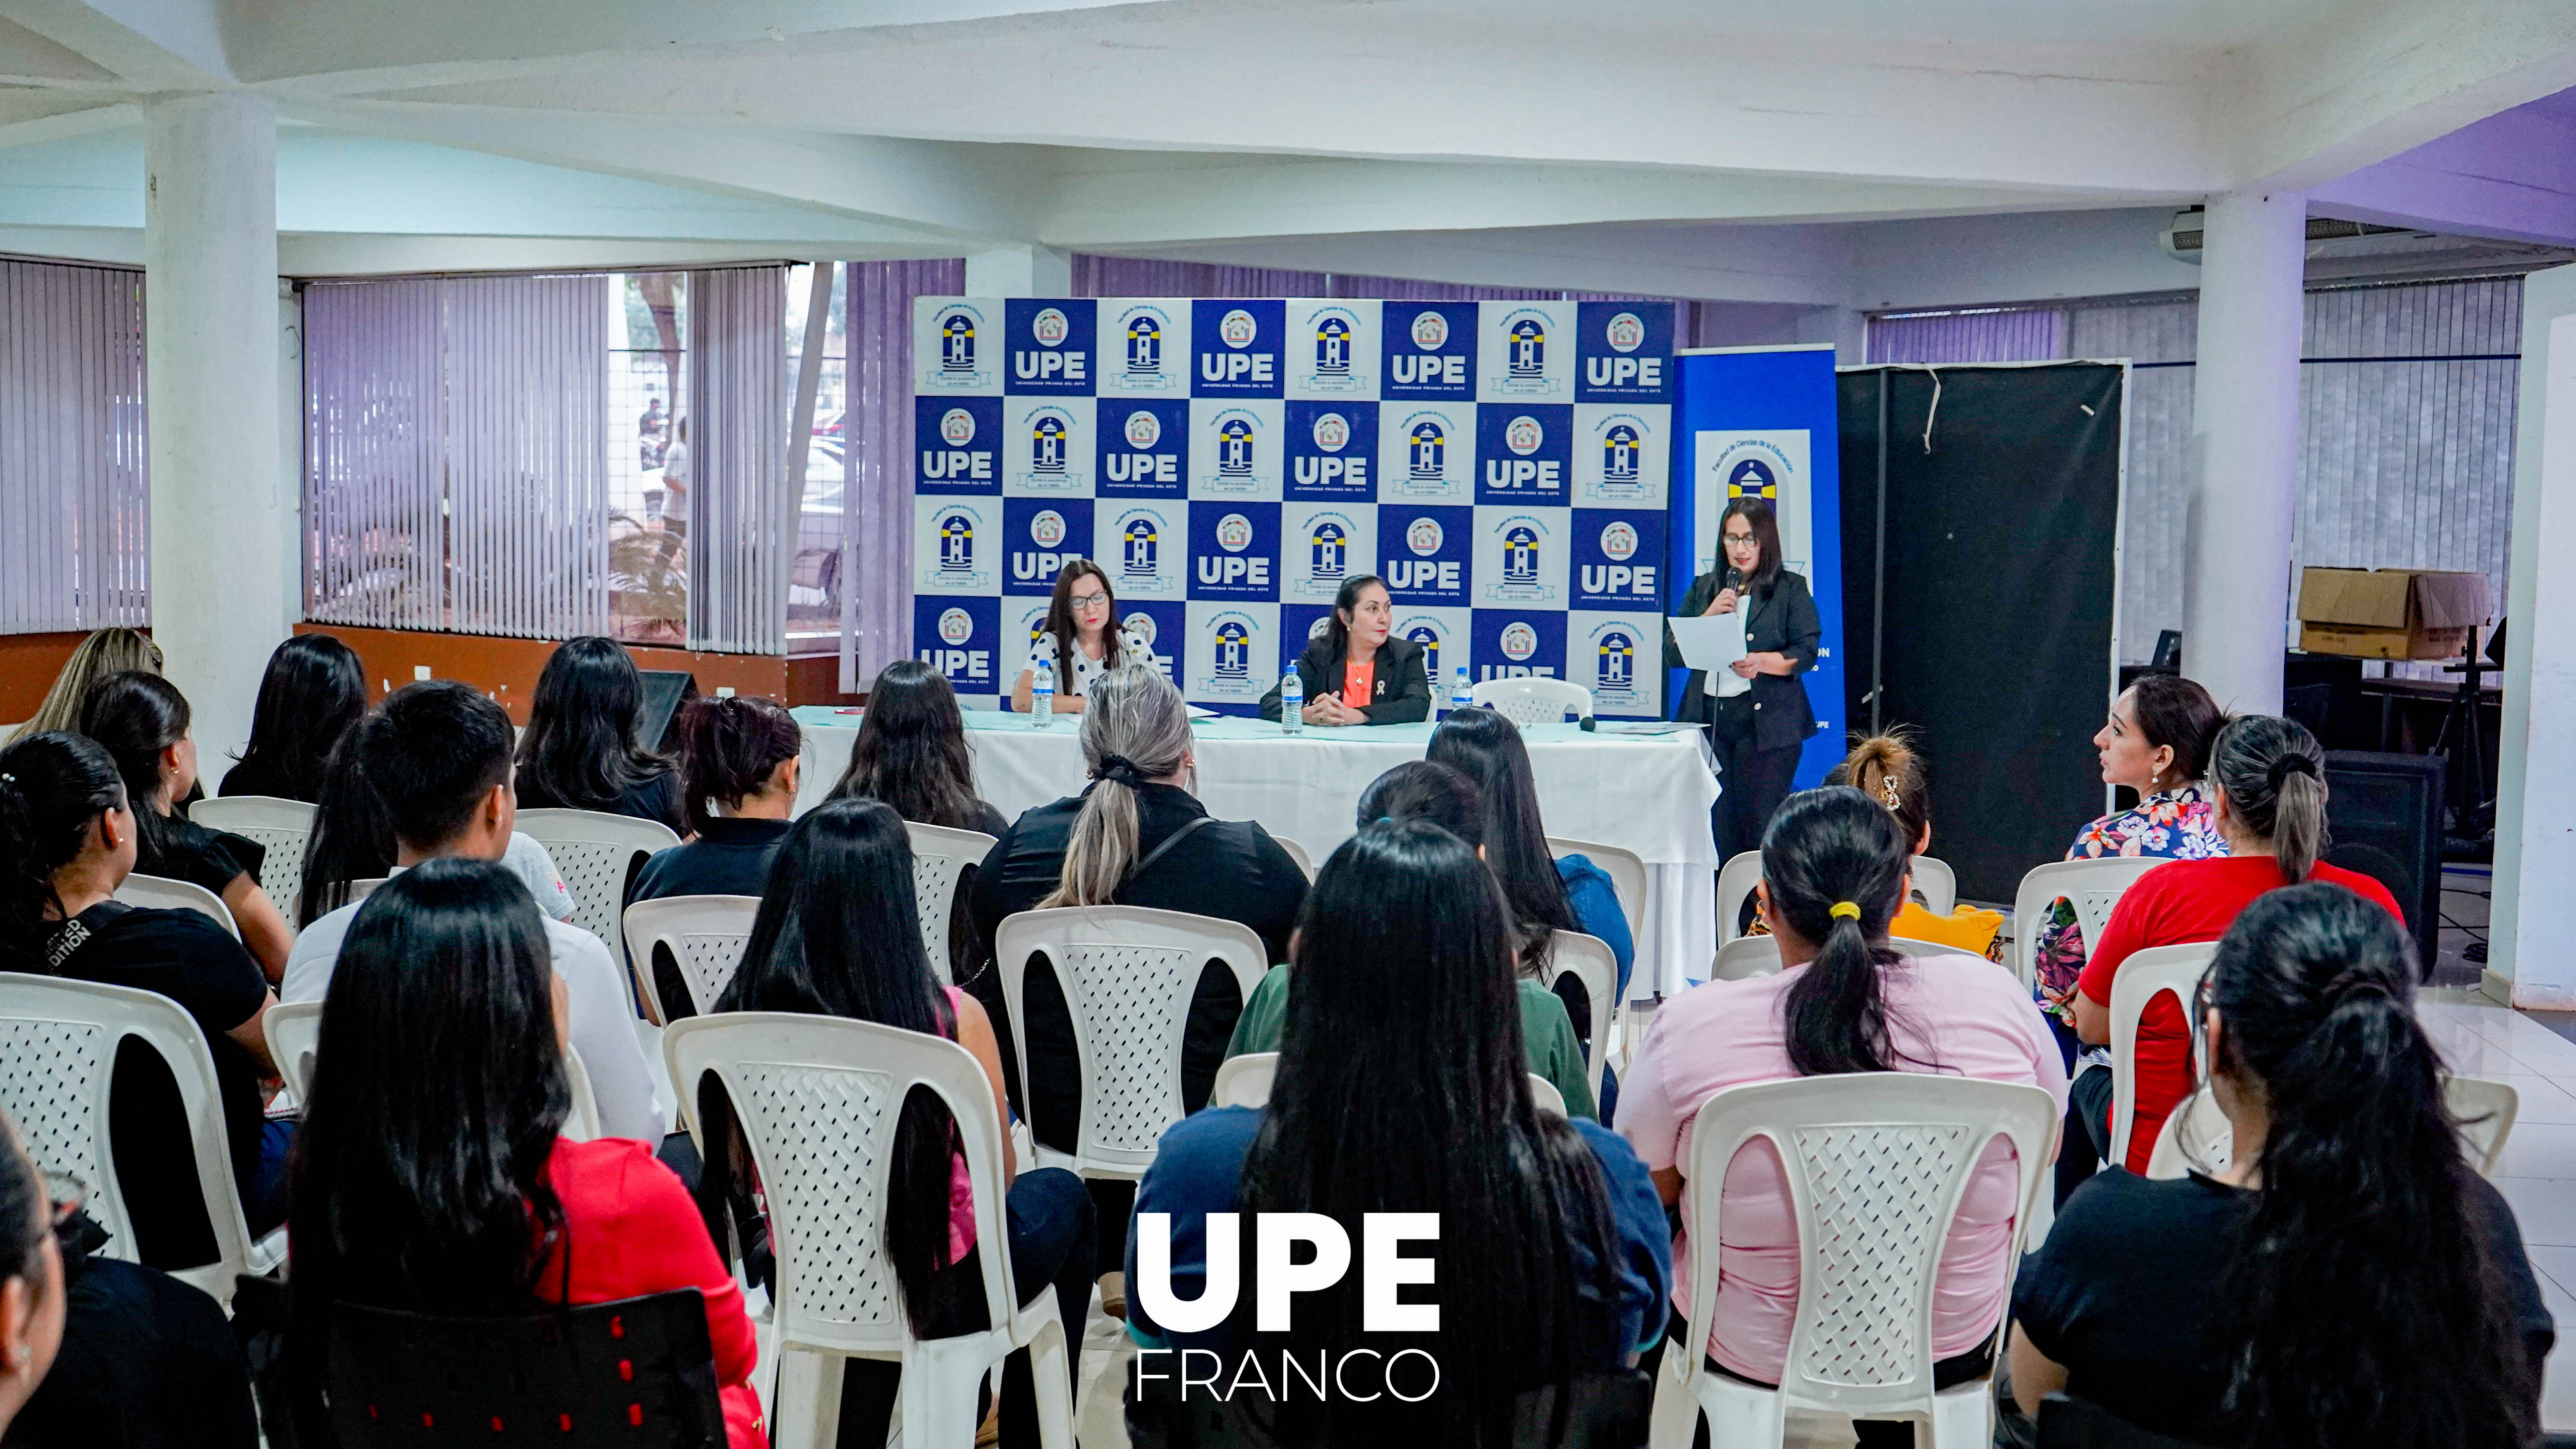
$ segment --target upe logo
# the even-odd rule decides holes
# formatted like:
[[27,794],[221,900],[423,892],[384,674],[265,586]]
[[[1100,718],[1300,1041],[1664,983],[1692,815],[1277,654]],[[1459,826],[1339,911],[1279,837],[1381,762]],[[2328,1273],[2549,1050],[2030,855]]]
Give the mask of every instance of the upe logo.
[[1060,476],[1065,475],[1067,464],[1067,431],[1063,418],[1053,413],[1040,414],[1032,426],[1032,471],[1037,474]]
[[1427,419],[1416,424],[1409,434],[1409,479],[1421,482],[1439,482],[1445,477],[1446,434],[1437,421]]
[[976,431],[975,418],[964,408],[952,408],[941,417],[939,425],[940,436],[953,448],[962,448],[973,440]]
[[[1218,620],[1213,629],[1214,658],[1213,673],[1219,680],[1236,682],[1249,680],[1251,630],[1248,624],[1236,617]],[[1164,1285],[1168,1291],[1168,1237],[1164,1242]]]
[[1320,518],[1315,521],[1311,538],[1311,573],[1319,580],[1343,578],[1347,571],[1348,533],[1341,524],[1329,518]]
[[1229,552],[1240,552],[1250,545],[1253,531],[1251,523],[1246,516],[1238,513],[1228,513],[1217,524],[1216,537],[1219,546]]
[[1635,645],[1632,637],[1624,631],[1613,629],[1599,636],[1597,651],[1597,688],[1604,691],[1625,691],[1633,686],[1633,678]]
[[1053,549],[1063,541],[1066,533],[1066,521],[1060,513],[1050,509],[1037,513],[1031,521],[1030,530],[1032,542],[1042,549]]
[[1414,520],[1407,530],[1406,538],[1408,547],[1417,555],[1426,557],[1434,555],[1441,549],[1445,536],[1437,519],[1425,517]]
[[1777,499],[1777,482],[1769,467],[1761,459],[1748,457],[1740,461],[1730,473],[1727,482],[1727,493],[1730,498],[1752,496],[1773,500]]
[[1312,428],[1312,437],[1316,446],[1323,451],[1338,453],[1347,445],[1350,435],[1350,426],[1347,419],[1338,413],[1327,413],[1316,418]]
[[[1178,1381],[1184,1401],[1195,1388],[1222,1402],[1243,1391],[1280,1401],[1293,1396],[1300,1381],[1318,1401],[1338,1396],[1363,1404],[1388,1395],[1415,1404],[1437,1392],[1440,1367],[1427,1351],[1410,1347],[1393,1353],[1364,1347],[1339,1354],[1318,1349],[1313,1366],[1283,1350],[1275,1386],[1252,1351],[1243,1352],[1231,1382],[1224,1381],[1224,1358],[1213,1350],[1146,1349],[1137,1354],[1137,1393],[1147,1381],[1174,1381],[1175,1374],[1156,1371],[1152,1355],[1177,1355]],[[1326,1291],[1341,1282],[1355,1263],[1350,1234],[1337,1220],[1319,1213],[1255,1213],[1253,1330],[1266,1335],[1292,1332],[1294,1295]],[[1206,1214],[1205,1280],[1198,1298],[1184,1302],[1171,1291],[1171,1214],[1140,1213],[1136,1223],[1138,1263],[1135,1299],[1156,1325],[1171,1334],[1205,1334],[1234,1317],[1243,1286],[1240,1214]],[[1435,1333],[1440,1327],[1440,1305],[1404,1301],[1404,1287],[1437,1285],[1436,1260],[1404,1255],[1405,1242],[1438,1240],[1438,1214],[1364,1213],[1358,1260],[1364,1274],[1361,1327],[1364,1334]],[[1191,1371],[1197,1359],[1211,1364],[1204,1376]],[[1422,1362],[1399,1373],[1398,1365],[1410,1356]],[[1347,1377],[1354,1364],[1362,1370],[1360,1382]]]
[[1411,324],[1410,336],[1417,348],[1423,351],[1436,351],[1445,344],[1449,336],[1449,324],[1444,314],[1427,310],[1418,314]]
[[1613,350],[1623,354],[1632,352],[1644,342],[1646,326],[1634,313],[1621,312],[1610,319],[1605,329],[1605,340]]
[[952,646],[962,645],[969,641],[973,632],[973,622],[968,612],[960,608],[950,608],[942,613],[938,622],[938,633],[943,641]]
[[1328,314],[1317,321],[1314,358],[1314,369],[1318,376],[1347,379],[1351,371],[1351,326],[1346,318]]
[[1158,630],[1152,615],[1139,610],[1122,621],[1123,629],[1134,636],[1138,642],[1150,649],[1156,640]]
[[1043,347],[1058,347],[1065,341],[1070,331],[1069,320],[1060,309],[1050,307],[1040,311],[1032,320],[1032,336]]
[[1523,415],[1513,419],[1504,432],[1506,445],[1516,454],[1526,455],[1538,449],[1544,441],[1544,429],[1534,417]]
[[1328,632],[1332,620],[1330,616],[1319,616],[1309,625],[1309,641],[1324,637]]
[[[1124,370],[1130,379],[1158,379],[1162,371],[1161,358],[1163,339],[1160,323],[1149,313],[1140,311],[1129,315],[1127,322]],[[1139,443],[1140,448],[1150,443]]]
[[943,575],[971,575],[973,571],[973,547],[974,518],[965,512],[951,512],[940,519],[937,528],[940,557],[938,572]]
[[1425,653],[1426,678],[1438,678],[1440,674],[1440,658],[1442,642],[1438,629],[1427,623],[1414,623],[1403,629],[1403,637],[1422,646]]
[[1499,639],[1500,647],[1506,656],[1515,661],[1528,660],[1538,648],[1538,638],[1535,629],[1525,622],[1515,621],[1504,628]]
[[962,312],[952,312],[941,322],[941,341],[942,349],[940,367],[942,374],[972,374],[975,370],[975,328],[973,318]]
[[1246,310],[1238,308],[1230,311],[1220,320],[1219,334],[1221,339],[1229,348],[1240,349],[1246,347],[1255,340],[1257,329],[1256,319]]
[[1122,558],[1122,574],[1131,581],[1153,579],[1158,572],[1159,532],[1157,520],[1152,514],[1138,513],[1128,517],[1121,528]]
[[1503,540],[1502,563],[1503,580],[1507,584],[1536,585],[1540,580],[1540,539],[1534,528],[1526,524],[1515,524],[1506,530]]
[[1218,427],[1218,473],[1223,476],[1248,478],[1254,470],[1255,450],[1254,426],[1249,419],[1238,415],[1226,418]]
[[1124,424],[1124,437],[1131,447],[1141,450],[1151,448],[1160,440],[1161,428],[1159,420],[1152,412],[1141,409],[1130,414]]
[[1603,479],[1605,483],[1633,484],[1640,481],[1640,437],[1635,427],[1625,423],[1613,424],[1604,435]]
[[1514,379],[1537,379],[1544,375],[1546,338],[1543,324],[1535,317],[1524,316],[1512,322],[1507,330],[1508,354],[1508,372]]
[[1638,546],[1638,538],[1635,528],[1625,521],[1613,521],[1604,527],[1599,537],[1600,551],[1610,559],[1623,562],[1634,554]]

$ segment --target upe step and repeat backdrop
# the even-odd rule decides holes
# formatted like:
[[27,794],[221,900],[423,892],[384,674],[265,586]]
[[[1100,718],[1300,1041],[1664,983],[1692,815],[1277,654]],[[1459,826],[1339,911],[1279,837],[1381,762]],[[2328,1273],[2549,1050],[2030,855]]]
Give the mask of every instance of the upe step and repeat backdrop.
[[915,651],[949,676],[969,706],[991,707],[1017,680],[1062,562],[1089,556],[1109,573],[1123,623],[1150,642],[1190,702],[1246,715],[1327,619],[1344,580],[1373,572],[1387,580],[1399,633],[1425,645],[1439,695],[1464,661],[1476,678],[1531,674],[1570,678],[1593,689],[1600,715],[1657,717],[1662,705],[1660,598],[1666,585],[1673,315],[1670,303],[919,298],[915,308]]

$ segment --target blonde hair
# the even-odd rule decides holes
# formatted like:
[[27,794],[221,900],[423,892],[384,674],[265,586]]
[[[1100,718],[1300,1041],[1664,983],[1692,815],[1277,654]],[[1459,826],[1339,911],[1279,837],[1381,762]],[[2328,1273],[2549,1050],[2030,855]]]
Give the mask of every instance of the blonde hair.
[[113,626],[92,632],[77,646],[56,677],[39,709],[9,737],[8,743],[47,731],[77,731],[82,706],[93,683],[116,673],[135,671],[161,675],[164,661],[160,648],[146,635],[131,627]]
[[1909,731],[1899,728],[1880,735],[1857,738],[1848,756],[1830,775],[1828,783],[1849,785],[1860,790],[1891,813],[1904,836],[1909,854],[1923,843],[1930,824],[1929,791],[1923,763]]
[[1177,690],[1153,667],[1128,664],[1105,672],[1087,690],[1080,734],[1085,763],[1094,781],[1068,841],[1059,888],[1037,903],[1039,908],[1111,904],[1135,858],[1139,831],[1137,786],[1178,774],[1188,756],[1192,739],[1186,708]]

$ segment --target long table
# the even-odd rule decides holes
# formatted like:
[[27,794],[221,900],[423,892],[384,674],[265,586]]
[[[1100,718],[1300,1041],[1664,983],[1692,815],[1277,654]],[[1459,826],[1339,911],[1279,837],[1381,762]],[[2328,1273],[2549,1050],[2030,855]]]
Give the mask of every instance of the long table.
[[[1606,721],[1603,733],[1585,733],[1569,723],[1524,729],[1548,834],[1624,847],[1645,861],[1650,875],[1630,996],[1677,993],[1690,978],[1705,976],[1715,938],[1714,849],[1708,815],[1719,789],[1701,731],[1687,727],[1656,735],[1623,735]],[[1293,735],[1263,721],[1219,717],[1194,724],[1198,796],[1218,819],[1250,819],[1304,847],[1318,865],[1354,831],[1354,811],[1360,791],[1387,768],[1424,755],[1433,724],[1307,730]],[[1007,817],[1080,791],[1085,780],[1076,717],[1060,718],[1041,731],[1025,715],[971,710],[966,717],[978,793]],[[846,768],[859,718],[826,705],[795,710],[806,736],[798,812],[822,800]]]

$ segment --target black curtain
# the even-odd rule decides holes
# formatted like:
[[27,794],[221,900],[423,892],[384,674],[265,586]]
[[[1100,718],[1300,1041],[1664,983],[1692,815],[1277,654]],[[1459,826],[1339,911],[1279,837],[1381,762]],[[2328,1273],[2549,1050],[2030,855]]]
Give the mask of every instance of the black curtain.
[[2118,596],[2115,572],[2125,370],[2117,365],[2070,363],[2012,367],[1873,368],[1839,374],[1848,718],[1854,728],[1909,726],[1932,772],[1933,854],[1955,867],[1962,897],[2009,903],[2024,872],[2061,857],[2077,829],[2102,811],[2104,796],[2091,738],[2103,721],[2116,679],[2110,651]]

